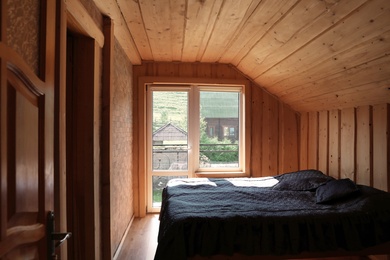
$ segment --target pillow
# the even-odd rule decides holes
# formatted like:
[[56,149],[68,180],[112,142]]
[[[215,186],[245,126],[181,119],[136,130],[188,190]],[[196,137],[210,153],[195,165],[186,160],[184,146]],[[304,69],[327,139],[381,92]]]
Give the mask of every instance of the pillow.
[[324,203],[333,202],[339,199],[345,198],[349,196],[350,195],[357,193],[359,190],[355,183],[351,180],[347,178],[345,179],[333,180],[328,182],[324,185],[319,187],[316,191],[316,203]]
[[303,170],[295,172],[287,173],[274,177],[280,182],[274,186],[273,189],[280,190],[306,191],[309,191],[317,189],[320,186],[331,180],[335,179],[324,174],[320,171],[316,170]]

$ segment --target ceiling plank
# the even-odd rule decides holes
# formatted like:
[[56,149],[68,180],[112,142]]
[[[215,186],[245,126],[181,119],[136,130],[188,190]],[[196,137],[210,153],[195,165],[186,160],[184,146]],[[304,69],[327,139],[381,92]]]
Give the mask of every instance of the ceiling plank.
[[[344,72],[333,75],[314,82],[303,85],[301,88],[287,95],[280,96],[281,100],[290,103],[298,103],[304,100],[318,100],[322,98],[322,96],[331,95],[337,97],[338,93],[343,91],[343,89],[350,89],[356,88],[353,90],[357,93],[366,88],[363,86],[374,86],[378,84],[380,85],[384,82],[390,83],[390,75],[386,70],[390,61],[390,56],[385,54],[382,58],[373,61],[365,63],[360,66],[349,69]],[[389,100],[390,96],[390,93],[387,89],[387,92],[383,92],[381,96]],[[361,97],[364,99],[372,99],[371,95],[366,95]],[[338,87],[343,85],[343,88]]]
[[141,56],[142,60],[150,61],[154,59],[148,38],[146,33],[142,15],[138,1],[118,0],[117,1],[120,9],[123,15],[128,28],[138,50]]
[[297,5],[282,19],[267,34],[251,51],[247,57],[239,64],[238,68],[243,68],[250,69],[246,73],[254,78],[256,78],[263,73],[272,68],[279,63],[307,45],[332,27],[340,20],[346,17],[353,10],[360,6],[367,0],[356,1],[352,0],[331,5],[326,2],[320,1],[315,2],[311,1],[305,1],[301,2]]
[[253,0],[243,0],[239,1],[235,0],[225,0],[222,5],[216,21],[215,26],[212,33],[204,53],[201,60],[203,62],[217,62],[222,55],[226,49],[230,39],[234,36],[240,25],[252,1]]
[[[335,54],[322,63],[312,67],[310,70],[298,74],[283,81],[279,82],[274,85],[273,89],[277,95],[282,96],[289,95],[299,90],[304,89],[304,85],[308,83],[317,83],[324,79],[329,78],[333,75],[340,73],[348,77],[348,70],[358,68],[374,60],[376,60],[384,56],[390,56],[390,50],[388,44],[390,40],[390,30],[371,39],[369,38],[364,42],[356,43],[358,44],[343,52]],[[384,70],[383,73],[389,73],[389,71]]]
[[170,11],[171,13],[170,5],[163,1],[153,0],[140,0],[139,3],[146,30],[154,59],[158,61],[172,61],[171,34]]
[[327,60],[334,55],[342,52],[365,39],[374,37],[381,33],[390,29],[390,6],[383,7],[381,0],[375,1],[368,1],[367,4],[357,9],[345,19],[339,21],[336,26],[326,32],[306,46],[285,59],[269,70],[259,76],[251,75],[256,81],[266,81],[268,86],[272,86],[285,79],[314,68]]
[[184,41],[184,34],[186,18],[185,16],[186,12],[186,0],[170,0],[171,14],[170,21],[171,27],[170,25],[171,31],[170,29],[171,37],[171,43],[170,45],[172,49],[172,61],[182,61],[182,52]]
[[237,66],[240,62],[250,51],[264,36],[275,24],[278,21],[288,12],[291,7],[295,5],[297,0],[295,1],[287,0],[281,1],[261,1],[242,27],[238,32],[238,34],[235,38],[233,43],[229,47],[219,61],[222,62],[230,63]]
[[210,28],[214,27],[215,22],[217,17],[215,14],[219,12],[220,7],[222,3],[222,0],[212,1],[208,1],[188,0],[186,11],[186,24],[184,34],[184,39],[182,55],[182,61],[187,62],[192,62],[199,61],[198,57],[198,53],[203,54],[211,32]]
[[314,98],[304,99],[299,102],[293,103],[295,104],[291,107],[297,111],[306,111],[304,112],[313,111],[327,110],[338,109],[342,109],[369,105],[384,104],[389,103],[390,89],[389,91],[388,87],[390,83],[390,79],[382,81],[359,86],[358,88],[354,87],[343,89],[336,93],[330,93]]
[[141,57],[136,46],[132,37],[128,29],[127,25],[117,4],[115,0],[93,0],[101,12],[109,17],[113,20],[114,24],[114,34],[116,38],[133,65],[141,64]]

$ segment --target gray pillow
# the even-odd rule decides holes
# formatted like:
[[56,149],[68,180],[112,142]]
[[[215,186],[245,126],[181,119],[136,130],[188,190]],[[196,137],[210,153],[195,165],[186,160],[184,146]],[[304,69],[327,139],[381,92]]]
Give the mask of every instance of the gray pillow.
[[317,188],[316,193],[316,202],[319,203],[326,203],[335,202],[336,200],[343,199],[354,194],[357,194],[359,190],[355,183],[351,180],[347,178],[345,179],[333,180],[328,182],[325,184]]
[[312,170],[302,170],[300,171],[287,173],[280,175],[274,177],[280,182],[274,186],[273,189],[278,190],[282,190],[305,191],[312,191],[316,189],[320,186],[331,180],[334,180],[334,178],[326,175],[320,171],[311,169]]

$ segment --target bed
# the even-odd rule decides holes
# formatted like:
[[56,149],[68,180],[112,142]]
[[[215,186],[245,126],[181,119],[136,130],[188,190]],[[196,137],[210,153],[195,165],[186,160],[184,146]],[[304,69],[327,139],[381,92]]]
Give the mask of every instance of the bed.
[[390,193],[366,186],[356,184],[348,179],[335,179],[316,170],[306,170],[288,173],[272,177],[252,178],[195,178],[170,180],[163,191],[158,242],[155,259],[187,259],[199,257],[226,256],[272,256],[279,257],[324,254],[331,252],[343,252],[348,255],[354,255],[367,249],[383,247],[381,254],[390,254],[390,249],[386,246],[390,241]]

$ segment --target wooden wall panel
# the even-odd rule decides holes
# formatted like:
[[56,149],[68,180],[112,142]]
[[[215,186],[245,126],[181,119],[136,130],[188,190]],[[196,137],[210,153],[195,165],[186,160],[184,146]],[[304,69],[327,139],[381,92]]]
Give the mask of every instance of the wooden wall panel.
[[279,141],[279,173],[291,172],[298,169],[298,139],[290,137],[297,136],[298,130],[298,122],[296,113],[284,104],[280,103],[279,114],[279,124],[280,128]]
[[258,162],[251,164],[251,173],[253,177],[261,177],[262,163],[262,150],[257,148],[262,146],[262,113],[263,109],[262,105],[263,91],[259,88],[253,88],[252,93],[252,114],[251,112],[252,120],[252,143],[251,156],[252,160]]
[[[306,159],[309,163],[312,159],[312,152],[318,147],[318,169],[331,176],[337,178],[349,178],[355,181],[356,183],[375,187],[379,189],[388,191],[390,186],[389,170],[390,158],[390,140],[389,136],[390,114],[390,104],[381,104],[373,106],[363,106],[355,108],[348,108],[340,110],[322,111],[318,113],[318,120],[316,120],[315,112],[301,114],[300,123],[300,148],[299,153],[300,169],[305,169],[302,166]],[[316,129],[317,124],[318,144],[315,141],[315,131],[309,129]]]
[[262,171],[261,176],[265,176],[276,175],[278,172],[278,143],[279,139],[278,132],[278,106],[277,102],[274,98],[269,95],[263,95],[263,116],[262,125],[263,129],[262,138]]
[[384,190],[389,191],[389,104],[379,105],[373,106],[373,187]]
[[318,165],[318,113],[316,112],[309,112],[309,118],[308,139],[308,144],[309,142],[308,151],[308,168],[311,169],[317,169]]
[[329,170],[328,175],[337,178],[339,177],[339,141],[340,121],[339,110],[331,110],[329,116],[329,151],[328,160],[329,164],[328,168]]
[[[256,177],[274,175],[289,171],[294,171],[303,166],[307,160],[306,156],[301,160],[299,145],[304,147],[303,141],[299,139],[299,114],[256,85],[252,83],[249,92],[251,93],[248,97],[250,104],[249,108],[251,116],[251,145],[250,170],[251,176]],[[226,79],[239,79],[246,80],[248,79],[230,65],[222,64],[198,63],[184,63],[164,62],[160,63],[146,62],[143,65],[133,66],[133,72],[134,86],[138,86],[140,77],[150,76],[157,77],[168,77]],[[138,149],[142,149],[142,142],[138,141],[134,145],[134,160],[133,170],[139,172],[139,175],[135,176],[133,180],[134,198],[134,206],[135,214],[142,214],[145,208],[144,181],[144,167],[142,159],[139,156]],[[133,134],[141,139],[143,126],[139,124],[140,120],[143,116],[139,110],[139,102],[143,107],[142,103],[143,96],[143,90],[137,87],[134,90],[133,96],[139,98],[134,100],[134,107],[133,111],[135,116],[134,120],[135,128]],[[301,129],[303,120],[301,118]]]
[[322,111],[320,112],[319,113],[319,124],[318,145],[318,169],[327,175],[328,171],[328,157],[329,147],[328,142],[329,138],[328,129],[329,116],[328,111]]
[[355,181],[355,111],[354,107],[349,109],[343,109],[341,112],[341,125],[340,152],[340,178],[348,178]]
[[300,143],[299,148],[299,170],[303,170],[308,168],[307,156],[308,152],[308,113],[302,113],[300,117],[300,128],[299,139]]
[[371,106],[364,106],[356,108],[356,182],[365,185],[372,185],[372,123],[372,115],[371,117],[372,110]]

